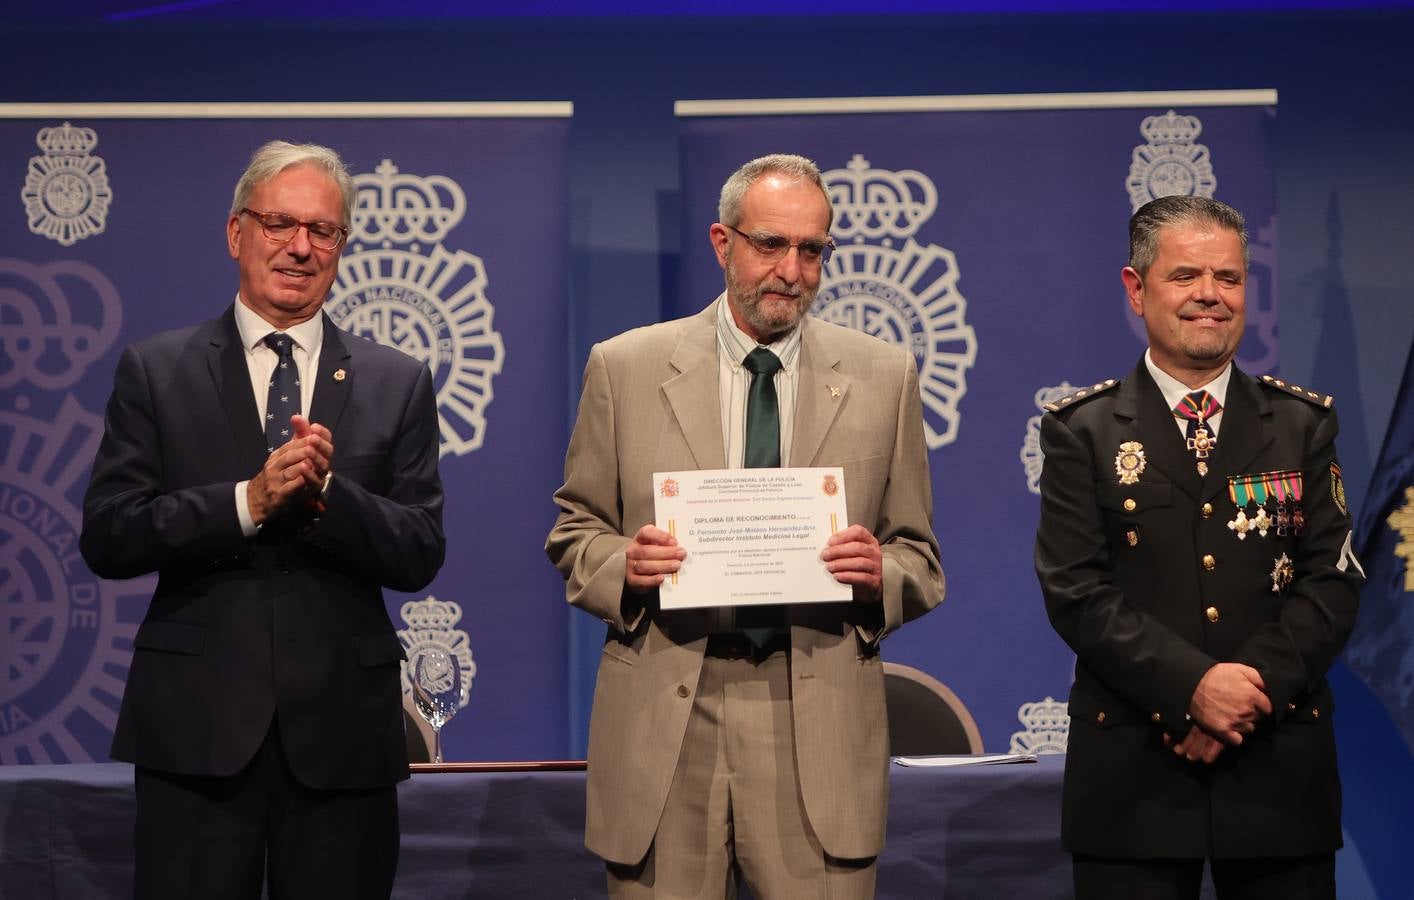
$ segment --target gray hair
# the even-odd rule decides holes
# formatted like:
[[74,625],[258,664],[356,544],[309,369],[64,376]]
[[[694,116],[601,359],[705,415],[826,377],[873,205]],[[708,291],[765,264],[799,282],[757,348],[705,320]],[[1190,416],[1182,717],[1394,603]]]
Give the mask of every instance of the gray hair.
[[789,154],[772,154],[751,160],[735,171],[727,180],[721,189],[718,211],[719,221],[723,224],[734,227],[740,224],[743,200],[750,187],[763,176],[775,174],[809,183],[819,188],[825,199],[829,213],[827,228],[833,223],[833,207],[826,186],[816,163],[802,156]]
[[290,168],[305,165],[320,169],[336,183],[343,201],[343,226],[351,225],[356,192],[353,180],[344,162],[333,149],[314,144],[294,144],[276,139],[267,143],[256,150],[235,188],[230,214],[235,217],[248,203],[250,195],[255,188]]
[[1146,276],[1158,253],[1159,233],[1164,226],[1176,224],[1222,228],[1237,233],[1242,250],[1244,270],[1251,264],[1247,232],[1243,215],[1227,204],[1206,197],[1174,195],[1159,198],[1142,205],[1129,220],[1129,265],[1142,276]]

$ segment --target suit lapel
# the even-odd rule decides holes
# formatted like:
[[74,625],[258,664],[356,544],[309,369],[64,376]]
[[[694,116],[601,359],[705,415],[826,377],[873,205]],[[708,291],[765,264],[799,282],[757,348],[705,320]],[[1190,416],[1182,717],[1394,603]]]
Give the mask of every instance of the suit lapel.
[[346,336],[327,316],[321,313],[323,324],[323,333],[319,364],[311,402],[309,417],[311,422],[322,424],[333,433],[337,433],[337,425],[346,404],[353,381],[357,374],[352,364]]
[[236,443],[247,466],[252,471],[257,471],[264,463],[267,455],[264,432],[260,426],[258,413],[245,354],[235,322],[233,306],[221,317],[214,322],[211,331],[208,364],[216,392],[223,406]]
[[1226,476],[1244,472],[1252,461],[1269,445],[1272,439],[1269,427],[1272,412],[1269,402],[1252,380],[1235,368],[1229,383],[1218,441],[1208,478],[1204,480],[1203,495],[1209,499],[1227,486]]
[[697,468],[702,469],[721,469],[726,467],[722,425],[716,333],[717,304],[715,303],[684,324],[681,337],[669,361],[676,374],[663,383],[662,389]]
[[808,316],[802,326],[799,376],[796,394],[796,408],[789,466],[813,466],[825,438],[848,398],[852,380],[836,370],[841,357],[828,343],[825,329],[811,327]]
[[1133,411],[1137,418],[1137,426],[1147,461],[1163,472],[1176,486],[1196,500],[1202,492],[1202,480],[1196,469],[1196,459],[1186,447],[1185,442],[1175,423],[1175,417],[1167,404],[1142,359],[1126,383],[1134,382]]

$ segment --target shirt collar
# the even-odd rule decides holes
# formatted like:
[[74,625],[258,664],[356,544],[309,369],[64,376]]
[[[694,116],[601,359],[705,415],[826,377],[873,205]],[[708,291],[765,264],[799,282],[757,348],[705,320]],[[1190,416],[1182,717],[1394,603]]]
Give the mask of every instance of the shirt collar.
[[[262,345],[267,336],[278,331],[241,301],[238,294],[235,304],[235,317],[237,329],[243,346],[249,352]],[[317,314],[306,320],[283,331],[311,357],[319,351],[322,345],[323,329],[323,314]]]
[[1185,395],[1196,390],[1205,390],[1216,400],[1220,407],[1226,407],[1226,395],[1233,367],[1231,361],[1216,378],[1199,388],[1190,388],[1159,368],[1152,359],[1151,351],[1146,350],[1144,358],[1145,364],[1170,409],[1176,407]]
[[781,360],[783,371],[790,373],[799,355],[804,318],[792,329],[769,344],[760,345],[738,327],[731,313],[728,299],[724,292],[718,299],[717,329],[719,350],[726,358],[734,369],[740,367],[746,355],[758,346],[766,346]]

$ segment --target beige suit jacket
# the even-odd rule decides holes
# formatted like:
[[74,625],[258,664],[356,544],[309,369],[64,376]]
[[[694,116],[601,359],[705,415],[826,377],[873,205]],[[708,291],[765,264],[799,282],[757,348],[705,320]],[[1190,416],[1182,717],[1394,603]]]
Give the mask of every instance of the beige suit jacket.
[[[554,496],[561,511],[547,541],[546,552],[567,580],[567,600],[606,621],[608,632],[598,672],[590,725],[586,846],[609,862],[637,864],[649,849],[675,771],[712,621],[710,610],[658,610],[656,595],[642,596],[625,591],[625,549],[638,528],[654,521],[652,472],[725,468],[714,304],[695,316],[633,330],[593,347],[585,370],[579,412],[565,463],[565,483]],[[931,493],[915,366],[908,352],[865,334],[806,317],[803,330],[791,466],[842,466],[850,521],[868,527],[883,545],[883,604],[816,604],[791,607],[791,701],[800,780],[808,819],[828,855],[843,858],[875,857],[883,846],[887,796],[887,728],[878,644],[883,636],[940,603],[945,585],[931,524]]]

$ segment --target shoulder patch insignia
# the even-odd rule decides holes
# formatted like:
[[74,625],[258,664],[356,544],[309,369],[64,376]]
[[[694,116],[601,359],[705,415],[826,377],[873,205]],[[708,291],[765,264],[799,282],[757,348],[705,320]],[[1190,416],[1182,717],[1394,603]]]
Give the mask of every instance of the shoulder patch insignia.
[[1272,388],[1281,390],[1314,404],[1328,409],[1333,406],[1333,396],[1309,389],[1274,377],[1270,375],[1261,375],[1259,378],[1260,382]]
[[1045,411],[1056,412],[1117,386],[1120,382],[1116,379],[1108,379],[1093,385],[1081,388],[1065,396],[1044,405]]

